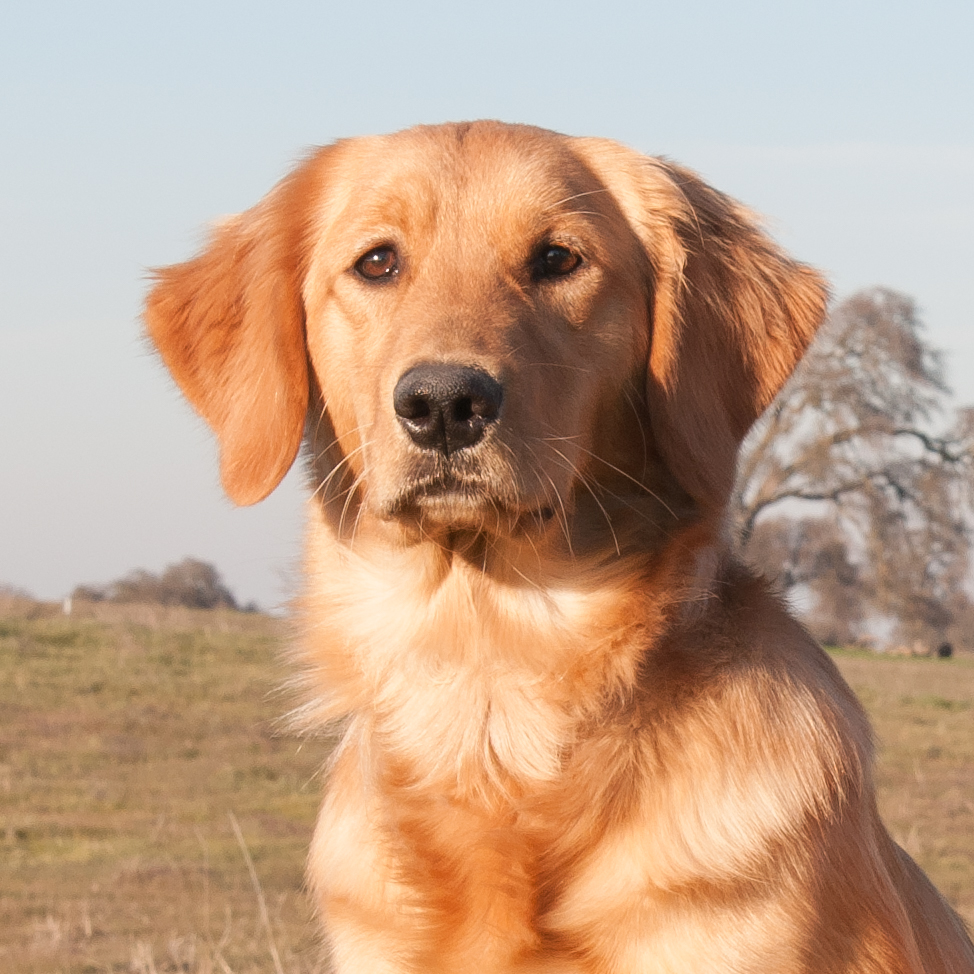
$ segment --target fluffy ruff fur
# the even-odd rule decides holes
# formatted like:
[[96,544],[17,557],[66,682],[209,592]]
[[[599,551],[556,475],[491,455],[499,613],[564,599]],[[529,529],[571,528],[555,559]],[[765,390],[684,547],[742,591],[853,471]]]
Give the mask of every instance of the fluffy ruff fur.
[[[825,289],[817,274],[778,251],[746,210],[681,168],[602,140],[574,139],[532,128],[485,122],[414,129],[394,136],[346,141],[316,152],[253,209],[221,226],[198,258],[159,272],[145,312],[150,334],[171,372],[220,440],[223,485],[237,503],[253,503],[272,491],[305,443],[313,487],[298,651],[307,701],[299,716],[309,728],[342,725],[308,870],[335,970],[344,974],[556,974],[839,974],[956,974],[974,971],[974,951],[961,922],[881,824],[875,805],[870,734],[863,711],[833,665],[762,582],[733,561],[721,534],[739,442],[791,373],[824,315]],[[415,369],[444,379],[403,389]]]

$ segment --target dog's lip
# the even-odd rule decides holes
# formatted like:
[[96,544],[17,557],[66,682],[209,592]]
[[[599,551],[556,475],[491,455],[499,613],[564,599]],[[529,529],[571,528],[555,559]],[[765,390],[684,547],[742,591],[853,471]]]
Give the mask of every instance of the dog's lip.
[[489,511],[511,521],[529,518],[546,522],[554,518],[554,507],[544,498],[538,503],[525,504],[510,496],[502,496],[487,483],[479,479],[462,478],[451,475],[441,475],[422,479],[404,487],[383,510],[388,519],[409,519],[414,517],[435,515],[439,507],[449,520],[451,512],[455,517],[465,507],[471,514]]

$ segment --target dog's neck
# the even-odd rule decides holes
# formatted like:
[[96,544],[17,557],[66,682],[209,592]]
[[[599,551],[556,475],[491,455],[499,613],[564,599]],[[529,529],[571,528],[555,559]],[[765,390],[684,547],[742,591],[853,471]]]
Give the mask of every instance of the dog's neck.
[[[304,633],[301,649],[311,700],[306,712],[312,720],[352,718],[353,733],[367,737],[372,751],[401,768],[398,773],[416,784],[462,795],[530,791],[557,777],[563,756],[581,727],[611,701],[623,707],[636,680],[641,660],[674,624],[706,603],[718,564],[712,548],[699,542],[708,529],[699,524],[652,532],[651,550],[620,538],[619,531],[603,548],[575,552],[564,534],[518,542],[466,540],[453,548],[429,541],[390,543],[390,526],[361,519],[354,540],[339,537],[323,506],[312,501],[305,617],[316,622]],[[315,565],[328,565],[327,573],[315,574]]]

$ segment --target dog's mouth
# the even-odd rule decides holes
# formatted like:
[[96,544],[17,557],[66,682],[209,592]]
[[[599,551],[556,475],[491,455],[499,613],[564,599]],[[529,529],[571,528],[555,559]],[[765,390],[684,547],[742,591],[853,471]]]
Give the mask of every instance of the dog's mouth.
[[526,503],[509,489],[500,490],[487,478],[468,474],[460,475],[452,471],[442,471],[415,479],[404,485],[383,509],[384,518],[415,525],[425,530],[436,529],[491,534],[515,535],[539,532],[555,517],[555,509],[545,498],[538,503]]

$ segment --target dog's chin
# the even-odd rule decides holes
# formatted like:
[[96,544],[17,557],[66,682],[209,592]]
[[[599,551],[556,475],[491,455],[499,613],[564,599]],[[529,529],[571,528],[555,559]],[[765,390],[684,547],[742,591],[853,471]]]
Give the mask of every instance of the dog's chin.
[[554,509],[543,500],[533,503],[498,496],[480,487],[453,487],[446,489],[439,485],[425,485],[401,493],[384,511],[385,519],[399,523],[406,533],[454,546],[480,538],[506,538],[537,537],[545,532],[554,518]]

